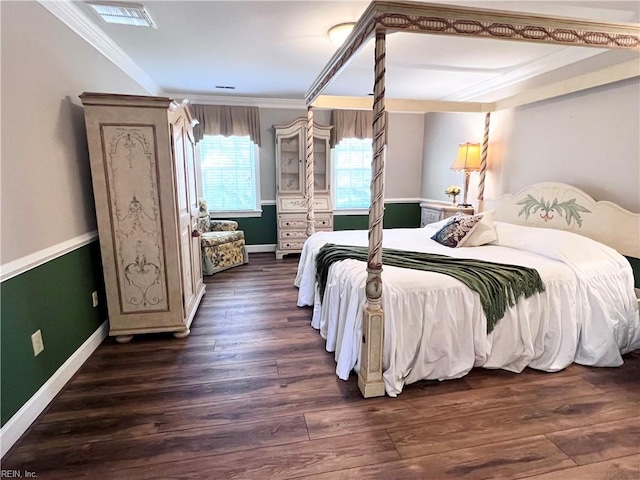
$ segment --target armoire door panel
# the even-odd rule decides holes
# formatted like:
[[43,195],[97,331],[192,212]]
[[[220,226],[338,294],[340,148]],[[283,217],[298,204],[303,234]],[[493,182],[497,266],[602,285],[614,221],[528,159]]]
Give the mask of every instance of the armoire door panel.
[[[187,170],[189,197],[189,201],[191,212],[191,233],[199,230],[199,208],[197,186],[196,177],[197,179],[196,167],[195,144],[194,140],[188,133],[185,137],[185,154]],[[199,236],[194,237],[192,234],[191,241],[191,257],[194,292],[198,292],[198,288],[202,283],[202,260],[200,242]]]
[[173,132],[173,140],[176,165],[176,185],[178,205],[178,209],[181,214],[188,208],[188,195],[186,177],[186,171],[184,165],[184,145],[182,131],[180,127],[177,126],[172,128]]
[[113,240],[121,314],[126,314],[168,310],[168,300],[164,253],[162,223],[159,211],[157,167],[155,130],[153,126],[133,126],[101,125],[102,150],[106,152],[105,168],[109,214],[111,218]]
[[181,268],[185,311],[190,306],[194,299],[195,295],[195,286],[193,274],[192,253],[193,244],[192,237],[191,206],[189,200],[189,185],[187,181],[188,172],[187,161],[187,156],[185,152],[185,131],[183,126],[183,122],[179,122],[173,128],[174,157],[177,181],[180,186],[177,191],[178,199],[180,234]]

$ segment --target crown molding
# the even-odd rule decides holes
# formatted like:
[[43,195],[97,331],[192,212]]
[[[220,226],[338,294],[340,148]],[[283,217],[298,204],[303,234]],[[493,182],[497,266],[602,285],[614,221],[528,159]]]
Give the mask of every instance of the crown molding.
[[545,85],[534,89],[530,89],[518,94],[498,100],[495,104],[495,111],[514,108],[565,95],[597,87],[640,76],[640,60],[632,60],[626,62],[614,65],[598,70],[579,75],[560,81]]
[[165,94],[172,98],[185,98],[194,104],[216,105],[237,106],[251,106],[263,108],[298,109],[306,110],[306,105],[304,99],[290,99],[255,97],[229,96],[197,94],[192,94],[181,92],[169,92]]
[[493,78],[489,79],[445,97],[439,100],[452,101],[468,101],[513,85],[520,82],[591,57],[603,52],[595,49],[584,49],[578,50],[572,47],[568,47],[533,61],[523,66]]
[[73,31],[90,44],[152,95],[161,96],[165,95],[159,85],[150,77],[114,42],[75,4],[68,0],[37,0],[40,4],[54,15]]

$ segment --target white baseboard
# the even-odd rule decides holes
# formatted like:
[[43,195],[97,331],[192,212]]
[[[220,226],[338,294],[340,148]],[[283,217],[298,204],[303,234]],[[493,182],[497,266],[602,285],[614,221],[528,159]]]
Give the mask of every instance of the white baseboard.
[[0,430],[0,457],[3,457],[44,410],[89,357],[108,335],[108,321],[104,321],[102,325],[83,343],[45,383],[11,418]]
[[263,244],[261,245],[247,245],[245,246],[247,253],[254,253],[271,252],[275,252],[276,248],[276,244]]

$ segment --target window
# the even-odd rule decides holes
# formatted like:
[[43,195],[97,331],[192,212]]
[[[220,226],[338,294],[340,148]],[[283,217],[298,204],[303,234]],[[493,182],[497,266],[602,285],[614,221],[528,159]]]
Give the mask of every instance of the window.
[[203,195],[207,202],[210,211],[227,213],[260,211],[259,184],[259,174],[257,156],[257,147],[251,140],[249,136],[237,136],[205,135],[199,143],[202,174]]
[[370,204],[371,165],[372,157],[372,139],[345,138],[334,147],[334,184],[333,191],[335,209],[359,209],[368,208]]

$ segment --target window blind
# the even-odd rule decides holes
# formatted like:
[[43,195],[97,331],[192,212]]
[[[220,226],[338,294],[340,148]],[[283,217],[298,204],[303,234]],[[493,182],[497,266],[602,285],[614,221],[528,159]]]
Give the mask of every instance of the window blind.
[[368,208],[370,204],[371,165],[372,157],[372,139],[344,138],[334,149],[334,184],[333,188],[334,198],[335,209],[345,209]]
[[208,203],[209,211],[247,211],[258,210],[257,185],[257,170],[255,150],[255,145],[248,136],[237,136],[205,135],[200,142],[200,148],[203,190],[203,194]]

